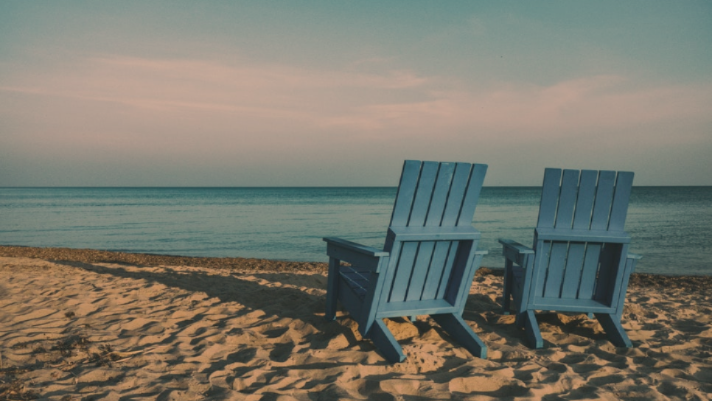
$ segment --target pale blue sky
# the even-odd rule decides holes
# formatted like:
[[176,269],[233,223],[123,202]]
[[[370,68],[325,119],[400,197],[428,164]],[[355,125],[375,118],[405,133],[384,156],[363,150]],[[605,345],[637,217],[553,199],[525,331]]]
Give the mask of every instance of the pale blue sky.
[[396,185],[403,159],[480,162],[490,165],[485,185],[540,185],[544,167],[635,170],[637,185],[712,185],[712,7],[712,1],[645,1],[548,2],[400,1],[235,1],[61,1],[0,1],[0,186],[317,186]]

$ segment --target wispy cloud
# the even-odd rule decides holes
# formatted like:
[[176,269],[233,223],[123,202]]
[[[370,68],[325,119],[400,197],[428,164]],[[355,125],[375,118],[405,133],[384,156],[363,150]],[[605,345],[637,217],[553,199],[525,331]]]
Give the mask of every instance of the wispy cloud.
[[[657,148],[685,144],[691,149],[709,148],[710,138],[700,138],[712,124],[712,84],[644,84],[624,75],[597,75],[543,85],[511,83],[483,85],[451,78],[424,75],[412,70],[385,68],[389,63],[370,63],[366,73],[354,65],[342,70],[313,69],[233,59],[192,60],[186,59],[160,59],[101,55],[50,68],[14,69],[0,81],[0,115],[4,125],[13,124],[23,127],[21,135],[10,129],[0,131],[6,149],[23,149],[16,154],[35,152],[46,159],[61,151],[67,159],[80,160],[102,154],[101,163],[119,153],[131,158],[137,155],[164,160],[189,159],[198,164],[203,156],[212,160],[235,160],[243,166],[266,165],[265,159],[299,164],[335,153],[333,164],[360,164],[363,157],[373,157],[386,164],[396,154],[398,158],[434,158],[471,160],[475,152],[495,160],[506,159],[511,152],[525,156],[531,166],[547,158],[547,152],[557,151],[557,161],[588,157],[588,166],[599,167],[595,156],[606,149],[610,160],[623,160],[624,149],[610,151],[611,142],[625,140],[627,150],[633,147],[655,152]],[[491,173],[516,175],[522,164],[510,164]],[[591,151],[579,151],[583,142]],[[540,147],[529,155],[531,146]],[[675,136],[666,127],[673,127]]]
[[379,73],[352,71],[323,71],[284,66],[235,61],[230,63],[216,61],[152,59],[116,56],[104,56],[85,59],[61,71],[17,72],[13,80],[0,86],[0,90],[42,96],[121,104],[151,111],[167,113],[234,113],[235,117],[298,121],[314,128],[337,128],[359,130],[415,129],[421,131],[461,128],[474,128],[495,133],[505,131],[537,132],[574,130],[578,127],[609,127],[635,125],[690,118],[708,121],[712,105],[712,88],[708,85],[670,85],[635,87],[626,77],[605,75],[565,81],[549,86],[505,84],[485,89],[462,90],[463,83],[436,77],[429,77],[405,70],[384,70]]
[[385,71],[380,74],[356,72],[316,71],[276,65],[235,62],[229,64],[216,61],[149,59],[132,57],[104,56],[81,60],[60,70],[26,72],[18,71],[10,82],[0,86],[0,91],[25,93],[32,95],[121,104],[151,111],[183,113],[187,109],[205,112],[239,113],[243,116],[262,116],[310,121],[314,124],[334,114],[347,113],[350,106],[367,104],[371,96],[378,98],[389,97],[383,92],[396,92],[425,86],[427,80],[411,71],[401,70]]
[[429,98],[423,101],[364,104],[351,114],[332,117],[328,122],[337,126],[352,126],[358,129],[382,129],[401,127],[427,132],[441,132],[445,129],[474,129],[480,136],[495,135],[504,132],[525,136],[535,134],[550,137],[560,135],[575,135],[577,131],[597,129],[605,130],[618,129],[622,131],[629,127],[689,119],[708,123],[712,122],[712,85],[664,85],[652,87],[637,87],[622,76],[596,76],[560,82],[548,87],[531,85],[504,85],[483,90],[464,91],[455,89],[445,90],[424,89],[423,97]]

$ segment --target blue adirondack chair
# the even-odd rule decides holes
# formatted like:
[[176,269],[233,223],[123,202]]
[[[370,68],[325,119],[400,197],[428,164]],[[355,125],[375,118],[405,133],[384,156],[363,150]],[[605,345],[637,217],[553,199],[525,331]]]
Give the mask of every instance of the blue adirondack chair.
[[[487,168],[484,164],[423,162],[409,160],[405,162],[383,251],[336,238],[325,238],[329,260],[328,287],[325,318],[334,320],[338,299],[358,324],[361,335],[371,340],[390,363],[402,362],[405,358],[402,349],[384,323],[383,318],[429,315],[455,340],[476,356],[486,359],[486,347],[461,317],[473,278],[486,251],[477,251],[480,233],[471,226],[473,216]],[[341,261],[347,262],[351,265],[341,265]]]
[[509,313],[511,296],[517,315],[516,324],[525,327],[527,338],[534,348],[543,348],[543,341],[535,316],[535,310],[587,313],[591,317],[595,314],[613,345],[630,348],[632,344],[620,323],[630,274],[641,256],[627,252],[631,237],[623,231],[634,174],[630,172],[580,170],[563,170],[547,168],[545,172],[538,221],[535,231],[533,250],[511,240],[500,239],[506,261],[505,267],[503,309],[505,314]]

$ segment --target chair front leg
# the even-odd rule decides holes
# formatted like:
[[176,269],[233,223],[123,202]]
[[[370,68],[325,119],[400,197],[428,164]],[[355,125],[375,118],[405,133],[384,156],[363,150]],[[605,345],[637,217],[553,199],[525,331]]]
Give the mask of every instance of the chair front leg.
[[431,316],[452,338],[468,350],[472,355],[486,360],[487,354],[487,348],[483,341],[479,338],[461,317],[455,314],[447,313],[449,314],[435,314]]
[[526,315],[525,316],[525,332],[528,340],[531,347],[538,349],[543,348],[543,340],[535,315],[534,311],[528,310],[522,314]]
[[396,340],[385,324],[382,319],[378,318],[377,317],[371,326],[368,337],[372,340],[375,346],[390,363],[396,363],[403,362],[406,358],[401,347]]
[[510,314],[510,301],[512,293],[513,278],[512,273],[512,261],[506,258],[504,274],[503,291],[502,312],[505,316]]
[[596,313],[595,315],[605,332],[610,342],[619,347],[632,348],[632,343],[620,323],[620,317],[614,314],[604,314]]

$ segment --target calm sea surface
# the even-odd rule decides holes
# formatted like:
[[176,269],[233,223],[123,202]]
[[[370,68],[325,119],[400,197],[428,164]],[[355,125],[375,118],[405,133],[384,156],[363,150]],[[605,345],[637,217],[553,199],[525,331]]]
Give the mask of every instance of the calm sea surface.
[[[324,236],[337,236],[371,246],[382,247],[395,195],[396,188],[0,188],[0,244],[48,247],[86,248],[130,252],[192,256],[247,257],[305,261],[326,261]],[[710,262],[712,238],[712,187],[634,187],[626,227],[633,238],[631,250],[644,255],[636,271],[670,274],[691,274],[712,275]],[[504,264],[497,238],[510,238],[530,246],[537,217],[540,187],[485,187],[472,224],[482,232],[480,248],[490,250],[482,266],[500,267]]]

